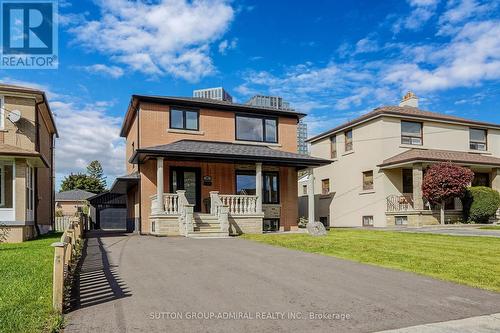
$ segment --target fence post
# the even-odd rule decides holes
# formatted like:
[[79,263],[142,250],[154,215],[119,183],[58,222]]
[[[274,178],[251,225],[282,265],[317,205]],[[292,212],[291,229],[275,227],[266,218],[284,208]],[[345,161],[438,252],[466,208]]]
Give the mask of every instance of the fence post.
[[53,279],[53,307],[58,313],[62,313],[63,307],[64,283],[64,274],[65,252],[66,244],[63,242],[56,242],[50,245],[53,246],[55,251],[54,256]]

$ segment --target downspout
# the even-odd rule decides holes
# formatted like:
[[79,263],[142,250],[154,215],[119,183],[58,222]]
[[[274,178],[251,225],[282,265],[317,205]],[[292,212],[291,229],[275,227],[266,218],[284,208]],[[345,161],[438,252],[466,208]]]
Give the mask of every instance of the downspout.
[[[39,196],[38,171],[38,168],[33,168],[34,172],[34,183],[36,187],[36,200],[34,200],[33,215],[34,221],[34,225],[36,232],[37,238],[41,234],[40,229],[38,223],[38,212],[39,202],[38,204]],[[40,102],[36,102],[35,109],[35,126],[36,130],[35,141],[35,151],[40,152],[40,142],[39,119],[40,121],[39,112],[39,108]]]

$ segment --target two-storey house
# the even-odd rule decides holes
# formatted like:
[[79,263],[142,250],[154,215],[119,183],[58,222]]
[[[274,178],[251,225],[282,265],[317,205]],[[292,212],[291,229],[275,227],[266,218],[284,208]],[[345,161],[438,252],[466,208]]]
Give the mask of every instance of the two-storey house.
[[21,242],[35,236],[38,232],[43,233],[51,230],[54,218],[54,141],[57,134],[57,130],[45,93],[39,90],[30,88],[0,84],[0,221],[2,241],[15,242]]
[[[374,226],[379,227],[398,225],[423,225],[440,223],[438,211],[439,207],[434,207],[422,198],[422,181],[426,168],[435,162],[452,162],[469,168],[474,171],[475,177],[472,185],[490,186],[500,191],[500,125],[461,118],[446,114],[424,111],[418,108],[418,98],[413,94],[408,92],[399,106],[390,106],[380,107],[358,118],[309,139],[312,156],[331,159],[331,164],[316,168],[311,179],[314,189],[316,205],[315,217],[334,227]],[[446,203],[446,215],[448,220],[458,220],[462,218],[462,207],[459,198]],[[305,192],[306,182],[301,182]]]
[[305,115],[294,111],[252,106],[208,99],[133,95],[123,122],[121,134],[126,140],[127,175],[116,180],[111,191],[126,193],[128,198],[128,219],[134,221],[142,234],[163,235],[180,235],[196,237],[213,236],[217,237],[243,233],[260,233],[264,230],[290,230],[297,227],[297,170],[325,164],[329,162],[297,153],[297,122]]

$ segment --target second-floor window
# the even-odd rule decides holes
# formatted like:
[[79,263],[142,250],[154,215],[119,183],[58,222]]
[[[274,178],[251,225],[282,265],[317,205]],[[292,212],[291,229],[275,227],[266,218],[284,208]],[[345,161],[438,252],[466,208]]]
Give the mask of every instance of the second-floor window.
[[352,129],[351,129],[344,132],[345,146],[345,150],[346,152],[354,150],[353,149],[353,134]]
[[278,125],[277,118],[271,117],[265,117],[249,115],[236,115],[236,139],[238,140],[262,142],[273,143],[278,143]]
[[373,190],[374,186],[374,184],[373,171],[371,170],[369,171],[367,171],[363,172],[363,187],[362,187],[364,191],[369,190]]
[[199,112],[194,110],[190,110],[176,109],[174,108],[170,110],[170,128],[173,129],[189,130],[198,131],[199,129]]
[[416,122],[405,121],[401,121],[401,143],[411,145],[422,145],[423,141],[422,134],[422,123]]
[[336,137],[335,135],[330,138],[331,152],[331,157],[332,159],[337,157]]
[[471,150],[475,150],[486,151],[487,149],[487,131],[483,129],[478,129],[471,128],[469,129],[470,143],[470,148]]

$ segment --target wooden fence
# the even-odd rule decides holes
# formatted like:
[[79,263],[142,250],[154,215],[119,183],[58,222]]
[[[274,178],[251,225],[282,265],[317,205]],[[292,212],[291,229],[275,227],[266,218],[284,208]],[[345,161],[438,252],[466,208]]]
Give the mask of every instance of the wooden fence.
[[65,281],[68,279],[70,265],[74,259],[75,251],[83,239],[84,227],[84,215],[73,217],[69,217],[67,226],[65,229],[60,241],[50,245],[54,247],[53,286],[53,308],[61,314],[63,310],[64,300]]

